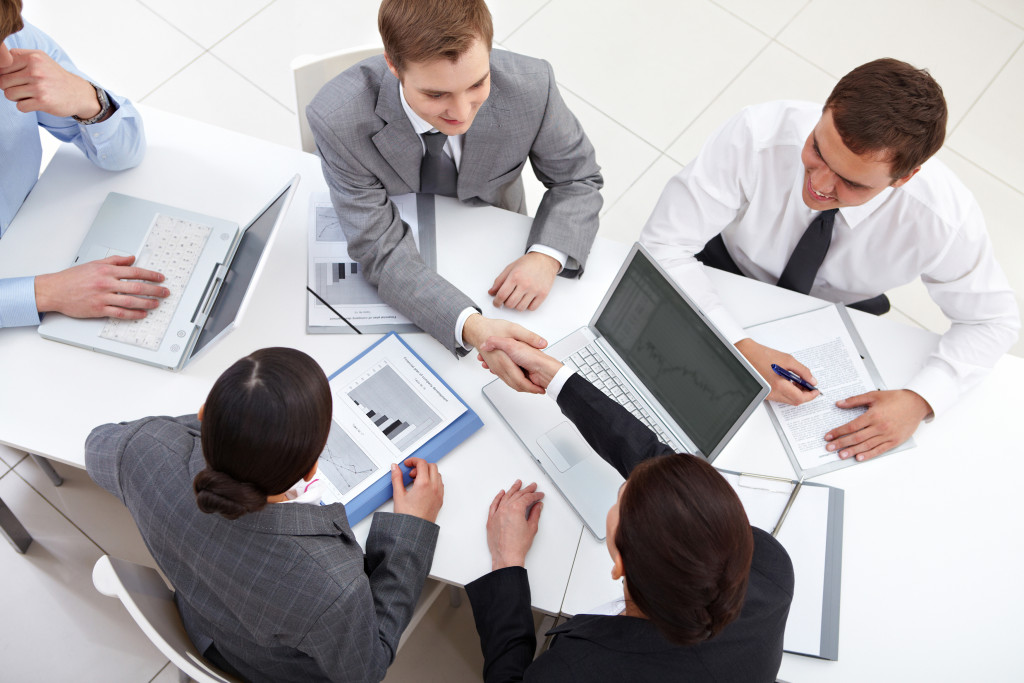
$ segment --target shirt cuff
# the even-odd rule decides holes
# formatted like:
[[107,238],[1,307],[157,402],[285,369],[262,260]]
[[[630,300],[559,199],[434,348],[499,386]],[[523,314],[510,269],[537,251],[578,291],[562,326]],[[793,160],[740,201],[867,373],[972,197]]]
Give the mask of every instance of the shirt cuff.
[[929,421],[949,409],[958,400],[959,388],[955,376],[934,365],[926,365],[903,387],[914,392],[927,401],[933,412],[925,421]]
[[35,298],[34,276],[0,279],[0,328],[38,325],[40,321]]
[[559,272],[564,269],[569,257],[568,254],[544,245],[538,244],[533,244],[527,251],[543,254],[555,259],[559,262],[560,266]]
[[559,395],[566,382],[576,371],[571,367],[563,365],[556,373],[549,383],[546,390],[548,396],[557,401]]
[[465,342],[463,338],[463,331],[465,323],[472,314],[479,312],[475,307],[466,307],[460,314],[456,322],[455,331],[455,337],[457,344],[467,351],[472,350],[473,347]]

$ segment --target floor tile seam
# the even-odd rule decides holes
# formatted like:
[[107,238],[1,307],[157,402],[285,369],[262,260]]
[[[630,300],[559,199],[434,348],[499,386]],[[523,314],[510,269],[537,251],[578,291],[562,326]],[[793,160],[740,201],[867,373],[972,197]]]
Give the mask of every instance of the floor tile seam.
[[608,215],[612,209],[616,206],[643,177],[649,171],[663,158],[669,158],[664,152],[658,151],[657,155],[653,161],[637,175],[637,176],[621,194],[604,209],[601,218]]
[[947,139],[952,137],[955,134],[959,127],[966,119],[977,104],[984,96],[995,82],[998,79],[1021,50],[1024,45],[1024,37],[1014,50],[996,72],[978,95],[947,134]]
[[49,505],[74,528],[103,553],[108,554],[106,550],[101,546],[58,507],[43,493],[38,489],[19,472],[15,471],[13,467],[11,472],[25,483],[29,488]]
[[942,149],[948,152],[955,154],[964,161],[972,165],[991,178],[1016,193],[1024,196],[1024,189],[1018,188],[1014,186],[999,176],[995,174],[979,163],[972,159],[963,152],[958,150],[953,144],[945,144]]
[[239,76],[288,112],[289,114],[296,115],[298,112],[282,102],[254,81],[236,69],[230,64],[211,50],[209,53],[211,57],[215,59],[234,73]]
[[709,4],[710,4],[725,12],[750,28],[761,34],[765,37],[771,39],[772,35],[749,21],[742,16],[737,14],[727,7],[716,2],[716,0],[707,0]]
[[[21,457],[13,464],[9,466],[12,470],[16,467],[27,458],[29,458],[29,454],[26,452],[22,452]],[[11,449],[16,451],[17,453],[20,449]]]
[[648,140],[643,136],[611,115],[576,91],[556,79],[556,83],[560,91],[569,93],[599,113],[607,119],[626,131],[639,140],[660,154],[662,151],[659,146]]
[[141,0],[136,0],[139,5],[150,12],[155,16],[177,32],[196,45],[202,50],[207,49],[202,44],[161,14]]
[[188,62],[176,71],[154,87],[147,93],[138,100],[141,103],[145,102],[148,98],[154,94],[160,89],[182,73],[188,68],[194,64],[205,55],[209,53],[208,49],[204,51]]
[[553,0],[547,0],[543,4],[528,17],[517,25],[511,32],[504,36],[504,38],[496,41],[500,44],[506,44],[508,40],[512,38],[515,34],[519,30],[529,22],[548,6],[550,5]]
[[667,156],[678,163],[686,164],[677,160],[669,154],[668,150],[680,140],[692,127],[722,96],[760,57],[774,41],[770,36],[767,41],[761,48],[710,100],[691,120],[661,151]]
[[821,71],[837,82],[841,77],[841,75],[837,75],[832,73],[822,65],[813,61],[799,52],[794,48],[781,41],[777,37],[773,39],[773,43],[787,51],[807,64]]
[[804,4],[779,30],[771,39],[776,40],[807,8],[814,0],[807,0]]
[[1001,19],[1022,30],[1024,30],[1024,26],[1012,19],[1002,14],[993,8],[978,0],[973,0],[973,2]]
[[904,308],[894,305],[892,307],[892,311],[899,313],[905,317],[919,327],[927,331],[932,331],[924,325],[913,316],[908,313]]
[[174,666],[168,659],[164,665],[160,668],[154,676],[149,679],[147,683],[152,683],[170,666]]
[[144,0],[137,0],[137,2],[184,35],[197,44],[207,52],[218,45],[252,20],[276,2],[276,0],[271,0],[251,15],[243,20],[236,26],[215,41],[208,47],[203,45],[189,35],[183,30],[176,26],[173,22],[162,15],[154,9],[146,4]]

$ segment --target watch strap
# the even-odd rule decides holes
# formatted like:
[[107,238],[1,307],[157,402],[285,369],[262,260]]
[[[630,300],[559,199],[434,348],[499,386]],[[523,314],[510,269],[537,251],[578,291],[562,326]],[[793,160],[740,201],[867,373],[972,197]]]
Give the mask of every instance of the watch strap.
[[91,81],[90,84],[96,90],[97,99],[101,108],[98,114],[88,119],[83,119],[77,116],[72,116],[73,119],[83,125],[89,125],[97,122],[104,118],[112,111],[113,107],[112,103],[105,90]]

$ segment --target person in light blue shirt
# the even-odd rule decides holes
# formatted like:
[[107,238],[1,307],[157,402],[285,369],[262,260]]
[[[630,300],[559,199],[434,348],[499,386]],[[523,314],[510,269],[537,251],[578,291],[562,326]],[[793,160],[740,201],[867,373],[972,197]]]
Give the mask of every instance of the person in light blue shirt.
[[[42,153],[38,127],[42,127],[62,141],[74,143],[96,166],[114,172],[139,165],[146,150],[142,121],[131,103],[96,86],[77,70],[69,58],[48,35],[21,20],[21,0],[0,0],[0,127],[0,250],[3,246],[2,237],[38,178]],[[38,324],[41,312],[58,311],[74,317],[96,317],[141,318],[170,292],[164,287],[154,284],[163,280],[162,274],[130,266],[135,257],[113,256],[50,274],[0,279],[0,328]]]

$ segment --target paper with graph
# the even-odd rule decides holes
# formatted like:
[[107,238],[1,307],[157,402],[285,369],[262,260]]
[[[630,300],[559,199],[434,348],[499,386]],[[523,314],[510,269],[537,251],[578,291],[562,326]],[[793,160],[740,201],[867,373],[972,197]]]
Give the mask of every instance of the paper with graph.
[[[357,329],[363,333],[410,332],[419,330],[409,319],[381,300],[375,285],[366,280],[360,264],[350,256],[343,228],[327,193],[313,193],[309,210],[308,262],[307,333],[355,333]],[[432,267],[436,267],[432,198],[419,202],[415,193],[390,198],[409,228],[425,262]],[[429,220],[420,222],[420,213],[429,214]],[[431,204],[420,208],[419,203]]]
[[390,335],[336,374],[330,381],[334,407],[332,427],[326,447],[319,460],[319,473],[327,482],[323,503],[349,502],[381,478],[390,476],[390,463],[403,461],[458,419],[467,409],[455,394],[395,335]]

